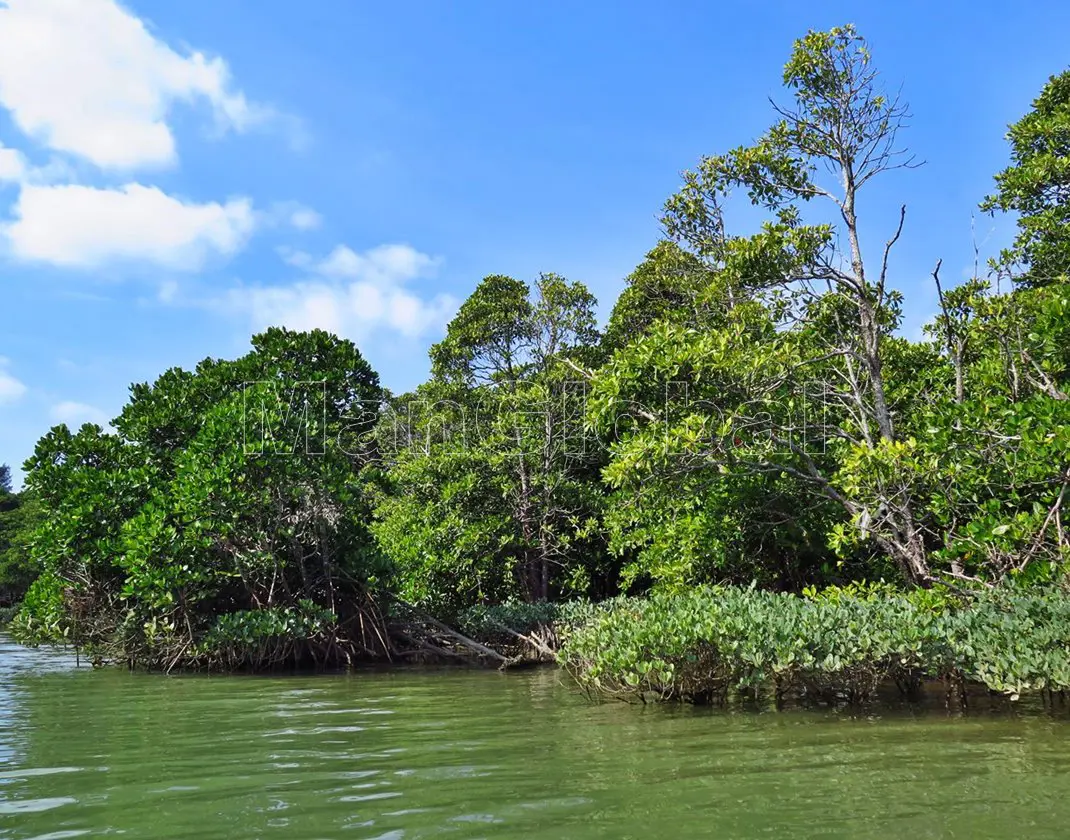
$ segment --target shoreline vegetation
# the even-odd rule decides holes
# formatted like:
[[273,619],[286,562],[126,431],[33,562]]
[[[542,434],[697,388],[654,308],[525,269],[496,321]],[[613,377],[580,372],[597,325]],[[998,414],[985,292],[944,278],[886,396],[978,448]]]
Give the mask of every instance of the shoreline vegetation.
[[[239,360],[210,359],[131,387],[129,401],[110,426],[52,427],[25,463],[26,487],[14,494],[6,466],[0,470],[0,607],[18,603],[8,630],[24,644],[73,644],[92,661],[153,670],[255,671],[294,667],[338,668],[365,662],[460,662],[503,668],[557,661],[590,695],[636,701],[866,704],[888,682],[909,699],[935,680],[961,706],[971,685],[1011,698],[1070,691],[1070,534],[1065,520],[1070,474],[1070,70],[1051,78],[1025,116],[1009,128],[1011,161],[980,208],[1017,215],[1017,236],[1006,249],[957,285],[942,278],[939,259],[929,276],[939,307],[919,338],[903,336],[903,273],[893,254],[911,225],[904,205],[880,238],[867,238],[881,220],[859,218],[873,179],[924,177],[900,136],[909,116],[905,102],[885,89],[863,37],[849,25],[799,38],[784,69],[785,103],[773,105],[773,124],[751,144],[702,158],[662,210],[664,236],[629,277],[604,329],[598,327],[595,298],[583,284],[546,272],[530,284],[501,274],[483,278],[430,351],[430,379],[408,394],[391,394],[352,342],[320,330],[268,329]],[[738,204],[764,219],[757,229],[733,229]]]
[[779,708],[788,702],[865,705],[881,685],[894,684],[903,700],[918,699],[925,683],[939,682],[945,689],[948,706],[964,706],[967,686],[979,686],[1015,700],[1026,694],[1064,695],[1070,687],[1070,599],[1063,591],[989,592],[967,599],[920,589],[905,594],[883,584],[830,589],[801,596],[730,587],[700,588],[681,595],[659,595],[620,603],[576,628],[563,647],[560,660],[578,683],[594,695],[644,702],[651,700],[723,705],[732,700],[765,698]]

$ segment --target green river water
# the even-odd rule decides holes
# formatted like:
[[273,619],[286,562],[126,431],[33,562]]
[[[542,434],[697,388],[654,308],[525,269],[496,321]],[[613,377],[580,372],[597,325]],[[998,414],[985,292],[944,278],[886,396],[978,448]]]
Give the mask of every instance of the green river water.
[[78,667],[68,654],[20,648],[0,638],[0,838],[124,837],[313,840],[320,838],[748,838],[753,837],[1066,838],[1070,830],[1070,718],[1035,706],[949,716],[940,705],[853,715],[836,711],[737,712],[589,704],[553,669],[504,675],[470,671],[388,671],[335,676],[257,677],[166,677]]

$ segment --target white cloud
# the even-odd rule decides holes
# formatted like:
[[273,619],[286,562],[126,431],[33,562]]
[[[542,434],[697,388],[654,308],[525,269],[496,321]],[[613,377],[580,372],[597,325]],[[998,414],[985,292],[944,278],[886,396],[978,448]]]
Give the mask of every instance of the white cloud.
[[4,369],[9,365],[9,360],[0,356],[0,405],[17,401],[26,393],[27,389],[25,385],[11,374]]
[[276,248],[276,252],[283,261],[288,265],[304,270],[312,270],[315,262],[314,258],[306,252],[293,249],[287,246],[280,246]]
[[0,187],[9,184],[25,185],[23,184],[46,185],[76,181],[76,169],[66,160],[55,155],[42,165],[32,164],[21,150],[6,146],[0,142]]
[[323,261],[316,263],[306,254],[288,252],[284,256],[287,262],[310,270],[318,276],[285,286],[252,287],[233,290],[221,304],[229,310],[247,314],[256,329],[277,325],[300,330],[319,328],[352,338],[362,338],[377,330],[391,330],[411,339],[443,327],[460,303],[448,293],[425,298],[406,287],[407,282],[431,275],[440,261],[404,244],[379,246],[362,254],[340,245]]
[[210,255],[230,256],[244,246],[254,227],[254,214],[248,199],[235,199],[225,203],[186,203],[153,187],[130,184],[117,189],[101,189],[78,185],[24,185],[14,208],[15,221],[0,228],[14,256],[24,260],[45,262],[65,267],[88,268],[114,261],[142,261],[177,270],[198,270]]
[[318,272],[329,277],[354,279],[374,283],[387,283],[402,282],[429,274],[441,260],[428,256],[405,244],[387,244],[373,248],[363,254],[358,253],[346,246],[338,246],[317,267]]
[[105,412],[93,406],[73,401],[64,401],[53,406],[50,412],[52,419],[58,423],[64,423],[73,428],[79,428],[86,423],[93,423],[105,427],[109,424],[109,419]]
[[26,163],[21,153],[17,150],[6,147],[0,142],[0,183],[21,181],[26,176]]
[[379,328],[388,328],[410,338],[418,337],[431,330],[443,326],[456,309],[458,301],[448,295],[438,295],[427,301],[409,291],[399,288],[381,288],[369,283],[360,282],[347,285],[332,285],[315,282],[303,282],[286,287],[258,288],[234,291],[230,300],[235,307],[248,311],[257,329],[277,325],[297,330],[322,329],[341,335],[356,338],[362,337]]
[[293,211],[290,217],[290,224],[295,228],[302,231],[312,230],[319,227],[322,222],[322,218],[320,214],[310,208],[301,207]]
[[23,132],[49,148],[79,156],[103,168],[127,169],[172,164],[176,159],[175,140],[166,119],[173,102],[203,100],[211,104],[218,128],[244,129],[268,116],[267,110],[250,104],[241,92],[233,88],[226,62],[195,51],[183,56],[152,35],[142,21],[112,0],[0,0],[0,100]]
[[157,291],[157,297],[159,301],[166,304],[173,303],[176,299],[180,289],[178,282],[173,279],[168,279],[161,282]]
[[309,231],[317,228],[322,224],[323,218],[317,211],[298,202],[292,201],[277,201],[272,204],[269,209],[260,213],[261,224],[266,227],[290,227],[299,231]]

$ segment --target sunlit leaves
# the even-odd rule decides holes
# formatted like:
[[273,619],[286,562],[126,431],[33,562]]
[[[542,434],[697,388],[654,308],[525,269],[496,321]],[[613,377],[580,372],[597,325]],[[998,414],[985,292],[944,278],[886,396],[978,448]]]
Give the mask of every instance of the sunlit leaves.
[[[61,425],[44,437],[27,465],[28,483],[46,513],[34,541],[34,555],[45,569],[44,585],[24,603],[21,620],[25,627],[75,633],[79,642],[139,664],[169,667],[192,653],[214,616],[241,608],[286,609],[302,598],[332,606],[338,592],[352,593],[378,572],[378,555],[372,550],[359,474],[370,452],[353,444],[367,439],[378,414],[380,395],[377,377],[353,345],[323,332],[299,333],[273,328],[253,338],[254,350],[235,362],[205,360],[192,372],[171,369],[152,384],[135,385],[112,434],[90,425],[74,433]],[[57,591],[65,608],[63,624],[52,621]]]
[[595,691],[622,697],[720,703],[741,691],[762,693],[778,701],[795,696],[817,701],[858,703],[866,701],[883,680],[895,681],[905,691],[916,690],[922,679],[952,678],[978,682],[995,691],[1016,697],[1028,691],[1070,689],[1070,601],[1063,592],[1048,590],[979,592],[965,600],[922,589],[906,596],[886,585],[854,586],[822,592],[811,590],[807,597],[730,587],[706,588],[621,602],[593,614],[568,637],[560,658],[580,683]]
[[1046,285],[1070,274],[1070,70],[1051,77],[1033,104],[1033,109],[1010,128],[1008,136],[1011,146],[1012,164],[996,176],[996,192],[985,199],[981,209],[1018,212],[1018,235],[1012,247],[1001,254],[997,265],[1004,270],[1022,266],[1027,270],[1019,282],[1033,286]]

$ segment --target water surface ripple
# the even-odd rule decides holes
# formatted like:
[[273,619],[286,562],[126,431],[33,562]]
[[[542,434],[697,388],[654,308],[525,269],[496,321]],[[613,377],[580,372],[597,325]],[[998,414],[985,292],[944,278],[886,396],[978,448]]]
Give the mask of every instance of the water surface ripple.
[[91,837],[317,840],[321,838],[750,838],[755,837],[1066,838],[1070,815],[1070,719],[1036,708],[950,717],[939,707],[853,715],[840,712],[726,712],[587,704],[554,670],[501,675],[451,670],[375,672],[333,676],[263,677],[157,676],[80,668],[68,654],[20,648],[0,637],[0,839]]

